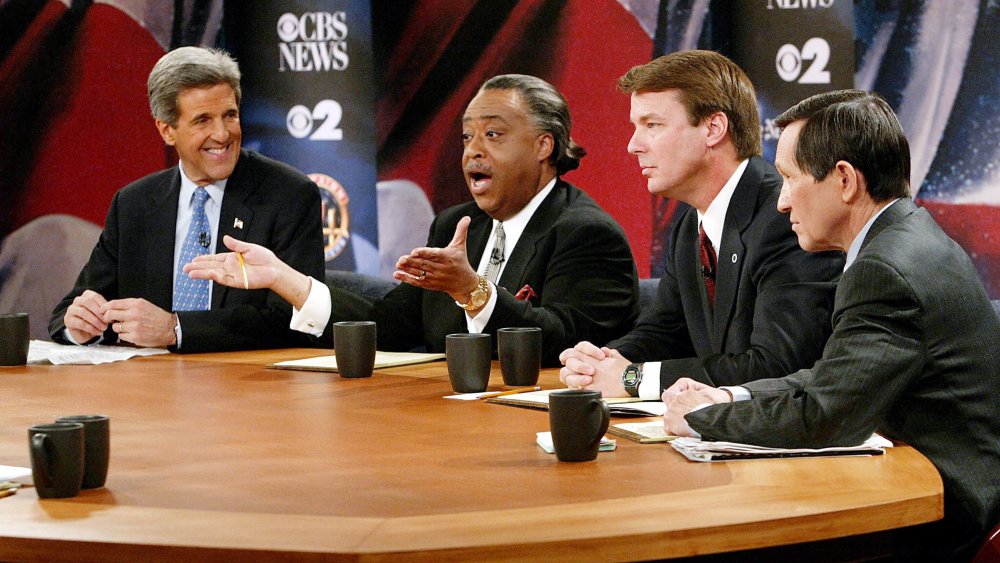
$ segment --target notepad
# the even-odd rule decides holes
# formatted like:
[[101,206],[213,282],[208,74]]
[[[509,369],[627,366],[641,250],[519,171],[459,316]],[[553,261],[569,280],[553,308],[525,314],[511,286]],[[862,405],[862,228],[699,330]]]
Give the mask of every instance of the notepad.
[[892,447],[892,442],[874,433],[870,438],[860,445],[817,449],[795,449],[773,448],[739,443],[704,441],[694,438],[683,437],[672,441],[671,446],[691,461],[706,462],[777,458],[840,456],[867,456],[884,454],[885,448]]
[[[665,404],[661,401],[644,401],[638,398],[627,397],[629,398],[607,398],[603,399],[609,406],[611,416],[632,417],[662,416],[665,411]],[[565,389],[550,389],[507,396],[488,398],[485,402],[542,410],[548,410],[549,398],[550,393]]]
[[663,443],[671,441],[678,437],[666,433],[662,419],[650,422],[622,423],[609,426],[608,433],[623,437],[641,443]]
[[[418,364],[441,360],[445,358],[445,354],[439,353],[409,353],[376,351],[374,369]],[[266,366],[270,368],[279,369],[331,372],[338,372],[337,363],[335,355],[322,356],[279,362]]]

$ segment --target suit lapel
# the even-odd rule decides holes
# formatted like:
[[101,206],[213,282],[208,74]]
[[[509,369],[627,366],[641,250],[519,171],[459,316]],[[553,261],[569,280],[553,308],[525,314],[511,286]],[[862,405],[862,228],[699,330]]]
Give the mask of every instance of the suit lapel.
[[537,253],[537,246],[549,233],[552,225],[564,208],[566,199],[565,195],[566,189],[565,185],[561,180],[557,180],[556,185],[535,211],[509,257],[499,280],[499,285],[506,288],[512,293],[516,293],[526,283],[525,279],[529,272],[527,266]]
[[146,273],[143,282],[144,292],[152,303],[168,311],[172,310],[174,278],[174,257],[177,217],[180,187],[180,171],[175,167],[172,173],[167,175],[156,185],[150,187],[150,204],[145,211],[144,223],[146,227],[142,234],[142,253],[146,261]]
[[677,240],[673,243],[674,261],[678,286],[681,295],[700,296],[697,300],[683,300],[685,318],[691,319],[688,323],[689,333],[695,346],[700,347],[703,342],[706,349],[716,349],[713,342],[713,312],[709,304],[701,268],[697,211],[693,208],[689,208],[683,217],[677,231]]
[[[240,158],[232,174],[228,180],[224,191],[217,238],[214,251],[218,253],[228,251],[223,242],[223,237],[227,235],[242,241],[260,243],[264,241],[248,240],[254,215],[252,208],[247,205],[248,198],[252,195],[256,185],[253,181],[252,172],[248,163],[248,156],[246,152],[241,150]],[[218,284],[213,284],[211,309],[220,309],[230,288]]]
[[476,269],[485,251],[486,247],[489,243],[488,239],[492,228],[492,219],[485,213],[478,210],[470,215],[471,219],[466,244],[467,255],[471,266]]
[[734,191],[727,209],[721,243],[718,253],[718,263],[716,285],[716,297],[714,323],[715,328],[714,343],[722,343],[735,305],[746,248],[743,238],[743,233],[750,224],[755,214],[760,184],[763,176],[760,166],[759,157],[752,157]]

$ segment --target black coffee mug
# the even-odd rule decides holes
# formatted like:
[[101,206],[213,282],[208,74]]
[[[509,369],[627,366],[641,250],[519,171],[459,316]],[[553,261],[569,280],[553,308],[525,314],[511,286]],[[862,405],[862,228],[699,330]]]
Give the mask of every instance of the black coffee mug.
[[499,329],[497,333],[498,343],[498,355],[504,384],[508,386],[532,386],[537,383],[540,369],[542,340],[541,328],[536,327],[509,327]]
[[30,335],[29,324],[29,318],[27,313],[17,313],[13,314],[0,314],[0,366],[18,366],[26,364],[28,355]]
[[362,378],[372,376],[376,350],[376,323],[372,321],[342,321],[333,324],[334,346],[338,369],[342,378]]
[[596,459],[600,443],[609,425],[610,417],[608,406],[602,399],[601,391],[579,390],[564,390],[553,392],[549,395],[549,413],[551,434],[556,455],[559,460],[568,462],[589,461]]
[[58,418],[55,422],[64,423],[78,423],[83,424],[85,445],[83,489],[90,489],[103,487],[105,483],[109,464],[110,442],[110,428],[109,417],[102,415],[77,415]]
[[449,376],[453,390],[458,393],[469,393],[485,391],[489,383],[492,355],[492,338],[490,334],[476,333],[458,333],[446,335],[446,357]]
[[28,431],[29,446],[33,480],[37,495],[41,498],[66,498],[76,496],[80,491],[84,473],[85,451],[84,425],[77,423],[52,423],[33,426]]

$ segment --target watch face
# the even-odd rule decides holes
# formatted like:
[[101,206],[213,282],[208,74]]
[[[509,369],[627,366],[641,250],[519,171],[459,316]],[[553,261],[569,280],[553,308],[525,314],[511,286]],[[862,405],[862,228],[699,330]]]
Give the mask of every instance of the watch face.
[[623,383],[626,385],[634,385],[637,381],[639,377],[639,371],[637,367],[630,367],[626,369],[623,375]]

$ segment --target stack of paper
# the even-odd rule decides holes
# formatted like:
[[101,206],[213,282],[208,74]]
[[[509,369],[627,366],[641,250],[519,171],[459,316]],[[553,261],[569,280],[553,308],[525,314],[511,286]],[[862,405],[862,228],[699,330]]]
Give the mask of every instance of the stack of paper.
[[890,441],[874,433],[870,438],[860,445],[845,447],[834,447],[819,449],[783,449],[728,442],[703,441],[695,438],[677,438],[670,443],[676,450],[690,460],[702,462],[769,458],[807,457],[814,456],[866,456],[883,454],[885,448],[893,446]]
[[[606,398],[602,400],[609,405],[609,411],[612,416],[637,417],[662,416],[665,412],[665,404],[661,401],[644,401],[639,398]],[[513,395],[488,398],[486,402],[543,410],[548,410],[549,394],[556,391],[561,391],[566,389],[549,389],[534,392],[530,392]]]

